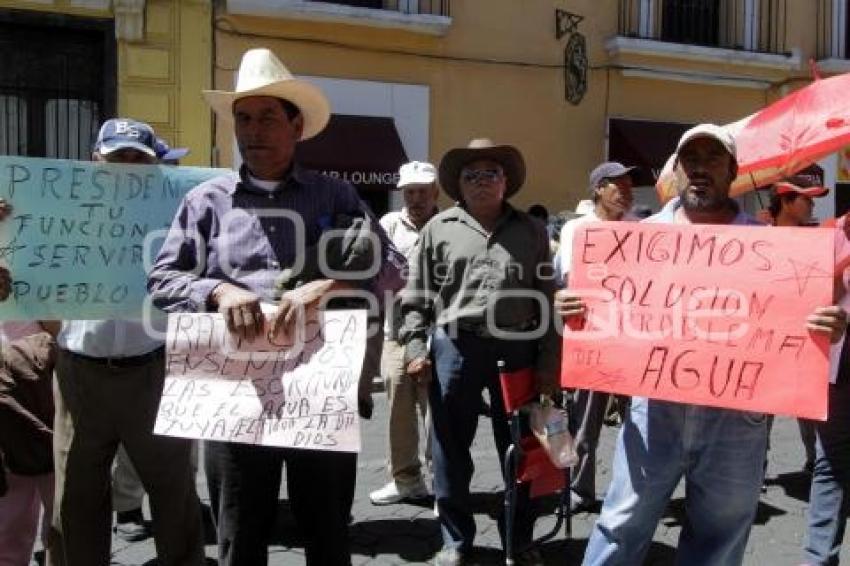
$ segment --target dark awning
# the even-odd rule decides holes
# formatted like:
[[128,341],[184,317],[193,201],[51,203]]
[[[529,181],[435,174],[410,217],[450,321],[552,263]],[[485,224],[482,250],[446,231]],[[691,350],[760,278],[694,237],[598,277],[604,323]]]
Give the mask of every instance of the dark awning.
[[386,191],[396,186],[399,167],[408,160],[392,118],[333,114],[326,129],[317,137],[298,143],[296,157],[305,167],[348,180],[362,191]]
[[687,124],[624,119],[611,119],[609,123],[609,160],[618,161],[628,166],[637,166],[638,168],[634,175],[635,184],[639,186],[654,185],[658,175],[669,157],[675,152],[676,146],[682,134],[693,125]]

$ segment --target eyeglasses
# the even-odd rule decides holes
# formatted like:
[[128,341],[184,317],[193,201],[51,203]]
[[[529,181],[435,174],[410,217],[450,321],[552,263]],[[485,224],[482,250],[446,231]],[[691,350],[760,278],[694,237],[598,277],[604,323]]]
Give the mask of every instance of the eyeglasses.
[[502,177],[502,171],[495,169],[480,169],[478,170],[463,170],[461,174],[461,180],[466,183],[471,184],[476,184],[482,181],[489,184],[494,183]]

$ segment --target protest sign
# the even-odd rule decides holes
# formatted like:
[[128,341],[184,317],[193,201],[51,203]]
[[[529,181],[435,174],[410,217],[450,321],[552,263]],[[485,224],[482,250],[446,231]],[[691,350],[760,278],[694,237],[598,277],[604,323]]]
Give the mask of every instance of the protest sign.
[[794,228],[603,222],[583,224],[575,233],[569,288],[586,299],[588,311],[583,321],[570,321],[565,330],[561,382],[566,386],[688,403],[825,419],[829,357],[829,337],[807,331],[804,320],[817,307],[832,304],[834,232],[818,228]]
[[357,398],[359,378],[365,353],[367,323],[366,311],[356,310],[319,311],[318,318],[308,320],[291,339],[273,341],[266,335],[249,344],[237,342],[229,335],[222,315],[215,313],[169,315],[165,383],[154,430],[156,434],[189,438],[333,451],[358,452],[360,444]]
[[230,172],[220,169],[147,165],[126,165],[3,156],[0,160],[0,196],[13,206],[12,215],[0,223],[0,263],[10,269],[13,280],[12,294],[6,302],[0,303],[0,320],[135,318],[141,318],[146,284],[145,262],[151,263],[162,242],[180,201],[187,191],[205,180]]

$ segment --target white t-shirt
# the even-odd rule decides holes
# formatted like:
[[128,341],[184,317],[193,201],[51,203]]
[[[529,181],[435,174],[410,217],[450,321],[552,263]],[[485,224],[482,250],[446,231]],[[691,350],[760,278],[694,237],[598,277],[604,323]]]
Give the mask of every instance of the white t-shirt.
[[[603,220],[595,213],[595,209],[584,215],[567,221],[563,226],[560,233],[559,243],[559,249],[554,262],[555,268],[560,278],[559,282],[562,286],[566,286],[568,275],[571,267],[572,251],[575,230],[580,225],[584,223],[593,222]],[[622,217],[620,221],[627,222],[633,222],[640,219],[628,213]]]
[[584,223],[592,222],[602,220],[596,215],[595,211],[592,211],[583,216],[569,220],[563,226],[560,233],[560,242],[556,264],[563,279],[565,285],[567,281],[567,276],[571,268],[572,248],[575,231],[578,226]]
[[[846,215],[836,221],[835,234],[835,258],[836,266],[840,266],[850,261],[850,241],[845,235],[844,230],[844,226],[847,220]],[[846,333],[837,343],[831,345],[830,354],[830,383],[835,384],[837,380],[841,354],[846,337]],[[850,268],[844,268],[842,278],[845,291],[838,304],[850,313],[850,277]]]
[[[409,262],[413,261],[419,239],[420,232],[410,219],[406,207],[400,211],[393,211],[386,214],[380,219],[380,224],[394,245],[405,257]],[[384,328],[386,340],[397,340],[401,324],[400,311],[400,304],[398,296],[394,303],[387,306],[391,311],[386,318]]]

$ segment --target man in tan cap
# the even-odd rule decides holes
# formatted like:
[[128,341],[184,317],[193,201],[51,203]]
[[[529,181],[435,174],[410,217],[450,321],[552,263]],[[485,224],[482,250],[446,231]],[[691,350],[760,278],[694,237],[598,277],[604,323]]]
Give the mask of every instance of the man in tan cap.
[[[263,331],[265,323],[260,301],[278,301],[277,311],[271,322],[273,329],[283,329],[307,309],[319,305],[328,292],[356,287],[379,293],[396,291],[402,285],[401,270],[405,263],[349,183],[303,169],[293,160],[296,143],[319,133],[329,120],[329,105],[319,89],[294,77],[268,49],[253,49],[243,55],[235,92],[209,91],[203,93],[221,121],[232,122],[243,164],[238,173],[215,178],[196,187],[184,197],[149,278],[148,286],[156,304],[164,308],[199,311],[216,310],[223,315],[232,333],[249,340]],[[267,564],[269,540],[275,523],[283,462],[287,465],[288,493],[296,523],[303,536],[307,565],[347,566],[351,563],[348,527],[356,477],[356,453],[287,449],[223,442],[205,442],[205,466],[218,538],[220,566],[255,566]],[[306,253],[298,244],[314,250],[323,232],[334,226],[335,217],[359,218],[371,229],[381,249],[370,249],[382,260],[375,276],[364,280],[354,276],[348,281],[291,273],[287,280],[308,279],[303,285],[279,297],[278,283],[285,269],[291,271]],[[368,391],[361,388],[362,416],[369,401]]]
[[[487,388],[491,402],[491,419],[499,457],[502,462],[511,438],[501,392],[497,361],[504,360],[508,372],[532,366],[540,394],[556,390],[559,341],[549,315],[555,280],[542,274],[545,265],[551,266],[549,239],[543,224],[506,202],[521,188],[525,178],[525,163],[518,149],[481,139],[446,153],[439,166],[440,186],[459,204],[433,217],[420,234],[419,252],[411,264],[411,275],[401,301],[404,320],[399,341],[406,346],[407,373],[416,377],[434,364],[429,398],[432,414],[431,440],[436,508],[445,544],[435,559],[439,565],[458,565],[468,559],[475,533],[469,490],[474,467],[470,452],[477,425],[480,394]],[[517,499],[515,548],[525,548],[532,537],[533,521],[526,489],[521,489]],[[537,550],[529,550],[518,556],[518,564],[538,564],[541,559]],[[431,333],[431,354],[425,345]]]
[[[385,486],[370,493],[370,501],[376,505],[394,504],[406,499],[420,499],[428,496],[429,492],[422,475],[422,464],[419,453],[419,422],[417,410],[421,416],[424,426],[428,427],[428,386],[431,372],[425,371],[414,377],[407,374],[404,365],[404,348],[398,342],[398,334],[401,321],[399,308],[396,303],[385,325],[385,340],[382,353],[381,372],[384,379],[389,403],[388,469],[390,480]],[[405,205],[402,210],[390,212],[382,217],[381,224],[395,245],[411,261],[415,251],[421,229],[438,211],[436,203],[439,190],[436,183],[436,168],[430,163],[415,161],[400,166],[398,186],[402,193]],[[430,459],[429,438],[426,430],[425,446],[426,460]]]

